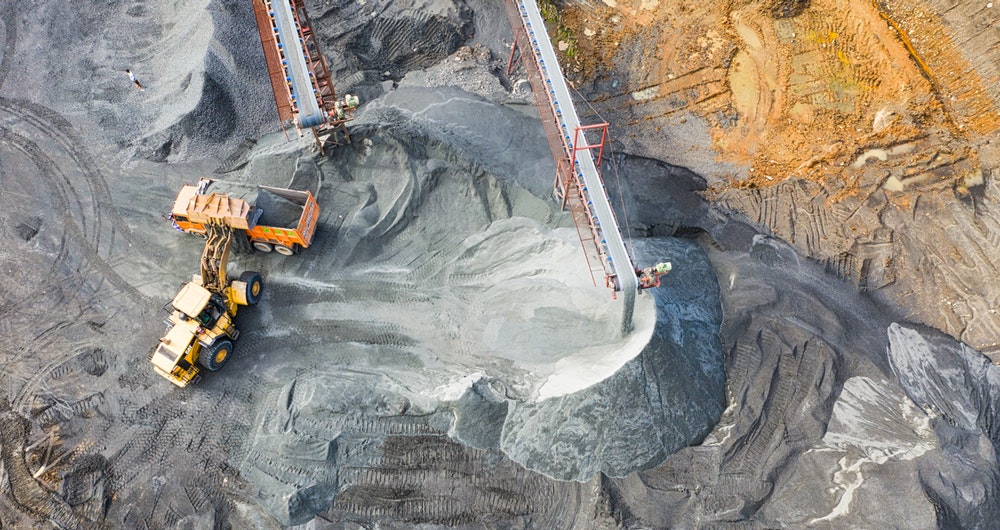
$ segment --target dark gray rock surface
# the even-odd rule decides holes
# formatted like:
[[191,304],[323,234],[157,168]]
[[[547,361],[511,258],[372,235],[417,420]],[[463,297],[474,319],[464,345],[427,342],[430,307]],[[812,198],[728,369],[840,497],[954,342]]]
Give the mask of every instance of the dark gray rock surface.
[[[870,245],[864,283],[776,227],[807,231],[795,192],[783,189],[713,205],[703,201],[706,179],[682,167],[610,149],[604,177],[612,195],[625,198],[617,213],[634,235],[638,264],[674,261],[664,287],[639,297],[651,324],[640,348],[630,350],[610,331],[617,311],[605,290],[592,288],[575,231],[549,200],[554,167],[537,118],[520,101],[516,80],[491,78],[505,57],[506,23],[496,2],[309,2],[338,74],[364,70],[337,80],[370,93],[354,124],[355,140],[308,164],[313,139],[269,135],[272,103],[247,2],[205,0],[168,4],[96,2],[0,2],[4,49],[0,75],[0,271],[0,354],[5,402],[0,407],[0,526],[15,528],[55,525],[68,528],[278,528],[301,523],[317,529],[396,528],[988,527],[997,517],[997,370],[987,359],[946,335],[907,322],[916,316],[976,308],[971,319],[947,320],[946,333],[989,341],[993,201],[989,185],[973,205],[931,197],[914,208],[922,218],[896,218],[869,202],[856,219],[889,223],[897,232],[890,247],[914,267],[905,275],[879,275],[883,247]],[[161,308],[194,271],[203,242],[172,231],[162,220],[180,186],[218,169],[228,178],[280,186],[318,176],[322,214],[313,247],[294,257],[252,255],[233,258],[230,272],[260,270],[267,280],[262,303],[237,315],[241,336],[227,368],[182,391],[152,373],[143,355],[163,332]],[[969,251],[978,240],[986,258],[970,269],[921,259],[946,239]],[[981,290],[980,299],[942,301],[923,280]],[[361,57],[341,53],[368,33],[366,9],[376,10],[378,32]],[[693,120],[669,137],[710,142]],[[407,41],[436,40],[426,53],[406,52]],[[135,91],[122,71],[135,70],[147,90]],[[871,290],[914,290],[900,300]],[[660,141],[639,123],[635,136]],[[832,230],[838,216],[818,217]]]

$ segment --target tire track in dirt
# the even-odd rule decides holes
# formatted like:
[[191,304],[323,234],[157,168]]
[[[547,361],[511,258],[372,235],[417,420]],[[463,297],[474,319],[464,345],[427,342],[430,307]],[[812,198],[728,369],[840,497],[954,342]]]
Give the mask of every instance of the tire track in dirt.
[[[399,304],[424,302],[429,300],[429,295],[416,289],[411,283],[393,274],[384,272],[370,272],[343,276],[330,280],[324,280],[323,284],[294,283],[282,280],[268,285],[274,285],[272,293],[278,293],[267,300],[270,307],[304,307],[317,303],[335,303],[362,300],[377,302]],[[381,287],[376,290],[373,286]]]
[[[1000,270],[996,257],[1000,251],[1000,221],[993,212],[998,199],[992,187],[988,185],[965,198],[950,190],[931,189],[904,194],[876,188],[830,200],[845,190],[836,180],[821,184],[795,178],[767,188],[730,189],[714,197],[721,207],[745,213],[751,220],[792,244],[802,252],[825,265],[829,271],[864,290],[882,292],[910,311],[908,318],[943,330],[994,359],[1000,347],[994,332],[998,318],[991,301],[996,298],[996,290],[980,282]],[[891,171],[903,168],[913,174],[931,172],[939,161],[922,155],[901,160]],[[880,183],[877,177],[886,173],[874,172],[858,178]],[[924,278],[917,285],[905,279]]]
[[[593,114],[581,113],[582,118],[593,118],[593,121],[604,121],[603,116],[618,113],[637,114],[631,110],[639,101],[644,108],[640,117],[630,117],[623,125],[633,125],[647,121],[668,118],[712,105],[714,100],[728,96],[730,90],[726,87],[724,78],[718,79],[713,77],[692,82],[682,77],[676,78],[676,82],[670,82],[651,86],[632,92],[610,96],[609,98],[594,102],[593,106],[599,110]],[[720,71],[721,76],[725,76],[725,71]]]
[[0,57],[0,87],[2,87],[9,73],[11,58],[15,55],[17,42],[17,35],[18,11],[17,6],[21,5],[15,1],[11,0],[2,3],[0,18],[2,20],[5,32],[2,53],[2,57]]
[[[105,438],[116,441],[108,458],[116,471],[110,482],[120,499],[111,506],[111,513],[129,526],[168,527],[189,515],[210,512],[225,516],[234,507],[221,491],[240,487],[240,480],[229,462],[242,459],[246,453],[245,441],[253,419],[247,411],[262,386],[257,377],[230,372],[208,378],[199,385],[179,390],[149,372],[145,365],[133,369],[147,375],[148,385],[143,392],[118,393],[114,406],[105,408],[119,411],[120,419],[110,426]],[[164,481],[164,475],[199,478]]]
[[[148,247],[148,241],[135,236],[114,207],[108,187],[87,152],[80,147],[84,143],[72,126],[61,116],[49,109],[28,101],[0,97],[0,110],[18,118],[24,123],[36,129],[61,147],[84,177],[88,194],[82,194],[73,184],[74,179],[64,173],[50,156],[46,154],[28,139],[8,130],[4,132],[4,138],[13,143],[22,151],[30,150],[29,156],[53,187],[61,191],[60,203],[63,208],[63,219],[78,223],[80,234],[78,241],[91,241],[93,256],[105,261],[99,267],[107,271],[113,271],[111,264],[117,234],[124,232],[125,242],[131,247],[133,243]],[[47,290],[55,286],[66,287],[65,280],[57,279],[60,270],[68,257],[67,234],[63,232],[56,258],[48,276],[53,279],[40,288]],[[138,294],[138,290],[129,288],[125,279],[116,274],[108,280],[124,291]],[[3,313],[8,313],[32,297],[26,297],[19,301],[1,308]],[[13,49],[11,33],[8,33],[7,52]],[[89,210],[84,207],[84,196],[89,196]],[[107,216],[113,217],[110,225],[103,222]],[[107,237],[101,239],[102,223]],[[139,300],[151,301],[139,294]]]
[[[43,275],[42,283],[38,283],[32,293],[24,296],[17,300],[8,301],[0,307],[0,315],[10,315],[25,303],[29,302],[35,299],[35,292],[45,292],[58,286],[63,286],[64,280],[58,278],[59,272],[64,266],[69,255],[69,251],[67,243],[67,235],[64,229],[60,234],[59,243],[55,258],[51,261],[51,266],[48,273]],[[5,13],[5,24],[12,24],[10,11]],[[54,163],[50,163],[49,166],[55,168]],[[11,26],[12,32],[16,26]],[[8,317],[5,322],[10,322]]]
[[71,214],[68,198],[64,186],[71,188],[64,177],[52,161],[36,143],[4,127],[0,127],[0,141],[9,144],[27,155],[52,187],[59,208],[63,217],[62,221],[70,238],[78,244],[81,251],[90,264],[102,272],[103,277],[122,292],[141,302],[148,308],[155,307],[155,302],[132,286],[119,275],[87,240],[81,227]]
[[577,484],[552,482],[505,459],[495,450],[476,449],[459,444],[441,435],[387,436],[365,464],[344,466],[338,469],[339,494],[324,515],[333,520],[350,520],[365,524],[389,521],[454,525],[480,524],[524,518],[532,521],[533,528],[570,528],[580,505]]
[[[25,137],[4,128],[0,128],[0,141],[25,154],[47,182],[63,230],[58,256],[47,277],[49,282],[36,287],[36,292],[47,292],[49,288],[56,287],[54,296],[59,296],[61,302],[66,303],[65,290],[71,286],[75,294],[85,290],[91,293],[76,301],[82,314],[91,303],[91,295],[100,291],[101,283],[107,281],[131,299],[145,304],[147,308],[153,305],[152,301],[124,280],[90,244],[73,213],[68,196],[73,193],[69,180],[37,144]],[[77,356],[78,352],[70,347],[67,354],[57,355],[49,364],[30,371],[30,375],[12,399],[19,410],[29,407],[39,388],[51,372]],[[88,280],[81,264],[69,265],[68,261],[71,245],[81,254],[82,261],[102,274],[99,278]],[[31,343],[30,347],[37,347],[46,342],[45,336],[51,336],[69,325],[68,321],[53,322],[40,332]],[[57,412],[64,415],[73,416],[75,412],[84,413],[100,401],[92,403],[80,402],[65,406],[70,410]],[[61,345],[54,343],[47,348],[52,351],[59,351]],[[9,304],[3,308],[6,314],[16,307]],[[70,280],[60,277],[71,274]],[[20,348],[29,347],[27,343]]]
[[[26,123],[34,127],[46,137],[55,140],[62,149],[70,158],[82,174],[93,199],[91,208],[95,247],[99,252],[101,247],[98,237],[104,217],[110,217],[110,224],[104,230],[108,232],[110,240],[105,245],[108,250],[106,254],[110,255],[116,236],[121,236],[129,246],[136,245],[142,248],[149,248],[150,242],[135,232],[121,216],[114,205],[109,187],[88,152],[83,148],[84,140],[77,134],[75,129],[63,116],[48,108],[27,100],[0,97],[0,110],[22,119]],[[67,185],[72,189],[71,179],[66,178]],[[86,226],[82,225],[86,234]]]
[[[316,495],[332,494],[334,501],[317,516],[330,521],[351,521],[364,526],[383,524],[492,525],[499,522],[530,521],[530,528],[570,529],[587,503],[582,502],[582,484],[554,482],[505,458],[498,449],[476,449],[451,440],[442,429],[438,414],[371,415],[348,410],[297,411],[291,431],[286,430],[289,420],[282,404],[289,399],[283,390],[262,401],[277,404],[263,409],[255,423],[256,438],[241,464],[241,474],[253,484],[290,493],[307,490]],[[285,451],[284,447],[311,448],[307,451]],[[290,506],[295,513],[302,514],[297,506]]]
[[419,342],[406,334],[402,326],[389,322],[317,319],[306,323],[291,325],[289,329],[290,335],[270,336],[248,330],[236,343],[233,354],[236,359],[250,359],[279,350],[294,351],[300,349],[309,349],[321,344],[328,348],[334,348],[338,345],[349,345],[370,350],[372,355],[377,357],[391,352],[393,355],[407,357],[413,354],[413,349]]
[[[60,183],[65,189],[64,193],[69,209],[76,214],[71,216],[78,220],[84,238],[90,239],[94,248],[100,250],[101,205],[96,202],[97,197],[93,193],[88,197],[74,186],[73,179],[66,176],[56,163],[51,148],[45,154],[50,166],[60,174]],[[0,98],[0,110],[18,118],[20,122],[31,126],[41,133],[41,137],[55,139],[65,147],[65,142],[61,140],[57,127],[53,133],[46,130],[47,120],[38,118],[35,114],[26,110],[26,106],[22,103],[15,103],[5,98]],[[77,161],[73,160],[76,167],[82,169]],[[72,152],[66,151],[70,155],[72,159]]]
[[[743,408],[760,410],[746,432],[730,444],[722,460],[733,464],[722,467],[718,487],[725,495],[721,496],[742,505],[716,508],[739,509],[744,515],[754,512],[772,491],[773,483],[760,481],[761,469],[782,470],[787,464],[783,462],[790,448],[794,448],[796,434],[787,432],[783,426],[794,424],[792,416],[819,413],[815,410],[800,410],[798,404],[809,402],[809,393],[830,370],[831,355],[836,355],[822,340],[777,334],[769,329],[766,321],[750,323],[757,331],[751,342],[740,341],[735,344],[731,372],[756,373],[758,381],[736,391],[735,399],[749,402]],[[752,396],[746,393],[751,388],[760,388],[759,383],[770,390],[763,396]],[[776,358],[766,358],[762,352],[781,352]]]
[[50,522],[61,528],[74,528],[78,529],[103,528],[101,524],[86,519],[78,514],[61,498],[44,487],[33,477],[25,457],[30,425],[28,421],[9,408],[9,404],[3,403],[0,407],[0,455],[10,488],[9,497],[17,508],[37,521],[45,521]]
[[[891,27],[921,73],[932,86],[932,93],[943,109],[950,125],[958,132],[970,125],[979,133],[989,133],[996,128],[995,121],[981,118],[994,113],[995,102],[985,92],[982,79],[976,72],[977,67],[969,64],[952,42],[952,37],[938,26],[929,26],[931,18],[937,23],[936,16],[920,12],[914,15],[904,8],[898,13],[887,3],[871,0],[872,7],[883,20]],[[987,62],[979,67],[996,74],[996,66],[990,68]],[[919,31],[922,43],[915,44],[910,33],[916,35]],[[989,32],[977,32],[981,37]],[[962,48],[972,47],[963,42]],[[904,25],[912,29],[907,31]]]
[[[14,406],[21,411],[32,410],[32,419],[38,424],[49,425],[60,423],[74,417],[85,417],[108,402],[104,389],[80,385],[81,378],[87,378],[98,385],[99,377],[107,371],[114,358],[101,349],[92,347],[67,346],[65,339],[54,338],[47,344],[38,344],[38,341],[32,341],[36,348],[48,351],[57,351],[64,350],[69,353],[59,356],[51,362],[32,371],[37,374],[27,381],[24,389],[15,398]],[[68,328],[62,335],[71,335],[75,331]],[[31,389],[41,389],[40,393],[31,393]],[[83,315],[77,315],[74,320],[81,320]]]
[[[60,235],[60,241],[56,255],[48,272],[43,275],[42,283],[36,284],[35,291],[40,291],[45,292],[57,286],[64,284],[64,280],[59,279],[59,272],[69,256],[68,235],[64,230]],[[0,322],[10,322],[10,316],[14,315],[23,305],[36,299],[35,294],[28,294],[16,300],[7,301],[0,306],[0,317],[7,317],[0,320]],[[2,336],[9,337],[13,334],[4,332]]]

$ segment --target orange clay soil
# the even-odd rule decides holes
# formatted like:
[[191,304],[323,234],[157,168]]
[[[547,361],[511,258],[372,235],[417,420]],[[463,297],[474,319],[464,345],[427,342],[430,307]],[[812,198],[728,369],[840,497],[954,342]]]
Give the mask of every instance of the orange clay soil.
[[563,4],[562,21],[576,36],[577,53],[566,60],[570,79],[588,79],[609,72],[629,72],[624,90],[632,97],[606,96],[611,107],[630,106],[633,120],[663,120],[662,127],[690,112],[707,120],[719,160],[750,166],[748,174],[734,176],[728,186],[766,187],[795,176],[833,185],[832,201],[856,193],[867,162],[889,161],[893,167],[880,182],[901,191],[909,187],[948,186],[962,193],[983,179],[976,143],[1000,127],[998,108],[981,78],[959,52],[940,18],[913,0],[881,6],[872,0],[824,0],[775,2],[720,2],[649,0],[592,1]]

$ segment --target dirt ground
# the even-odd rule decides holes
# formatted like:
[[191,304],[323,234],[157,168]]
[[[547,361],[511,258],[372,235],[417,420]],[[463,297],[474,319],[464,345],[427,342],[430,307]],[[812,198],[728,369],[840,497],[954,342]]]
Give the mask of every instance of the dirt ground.
[[[888,5],[865,1],[679,2],[674,6],[657,0],[637,2],[605,2],[606,7],[595,9],[572,3],[566,6],[563,22],[576,31],[578,52],[569,60],[580,81],[621,68],[622,47],[628,47],[629,93],[607,93],[611,105],[647,107],[658,100],[667,107],[662,114],[694,113],[710,123],[713,146],[720,160],[749,165],[749,175],[735,177],[717,186],[767,187],[792,177],[844,183],[832,200],[861,192],[859,166],[870,160],[894,157],[898,180],[911,186],[950,186],[963,193],[982,179],[979,145],[1000,126],[995,100],[997,77],[986,77],[969,62],[931,7],[914,1]],[[986,8],[968,23],[970,32],[976,19],[992,16]],[[638,120],[656,120],[662,116],[645,112]],[[936,152],[930,160],[913,153]]]
[[[696,171],[708,180],[704,197],[742,213],[854,283],[905,308],[915,320],[946,331],[1000,360],[995,289],[981,278],[997,270],[993,172],[1000,159],[1000,71],[997,66],[999,8],[989,3],[916,1],[886,2],[679,2],[607,2],[565,2],[561,21],[575,40],[575,55],[566,58],[572,78],[594,105],[590,119],[611,121],[626,152],[658,159]],[[984,265],[954,267],[955,263]]]

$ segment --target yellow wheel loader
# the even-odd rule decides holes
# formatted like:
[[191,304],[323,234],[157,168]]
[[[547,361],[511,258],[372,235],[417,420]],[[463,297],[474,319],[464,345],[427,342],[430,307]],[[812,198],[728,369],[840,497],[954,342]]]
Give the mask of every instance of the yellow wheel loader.
[[226,266],[234,232],[233,227],[221,220],[214,220],[207,225],[207,238],[201,261],[201,274],[193,276],[192,281],[184,284],[171,303],[170,315],[165,322],[169,328],[148,356],[156,372],[181,388],[198,379],[201,369],[218,371],[232,355],[235,341],[239,334],[233,322],[239,306],[255,305],[260,299],[264,281],[259,273],[246,271],[236,281],[226,278]]

